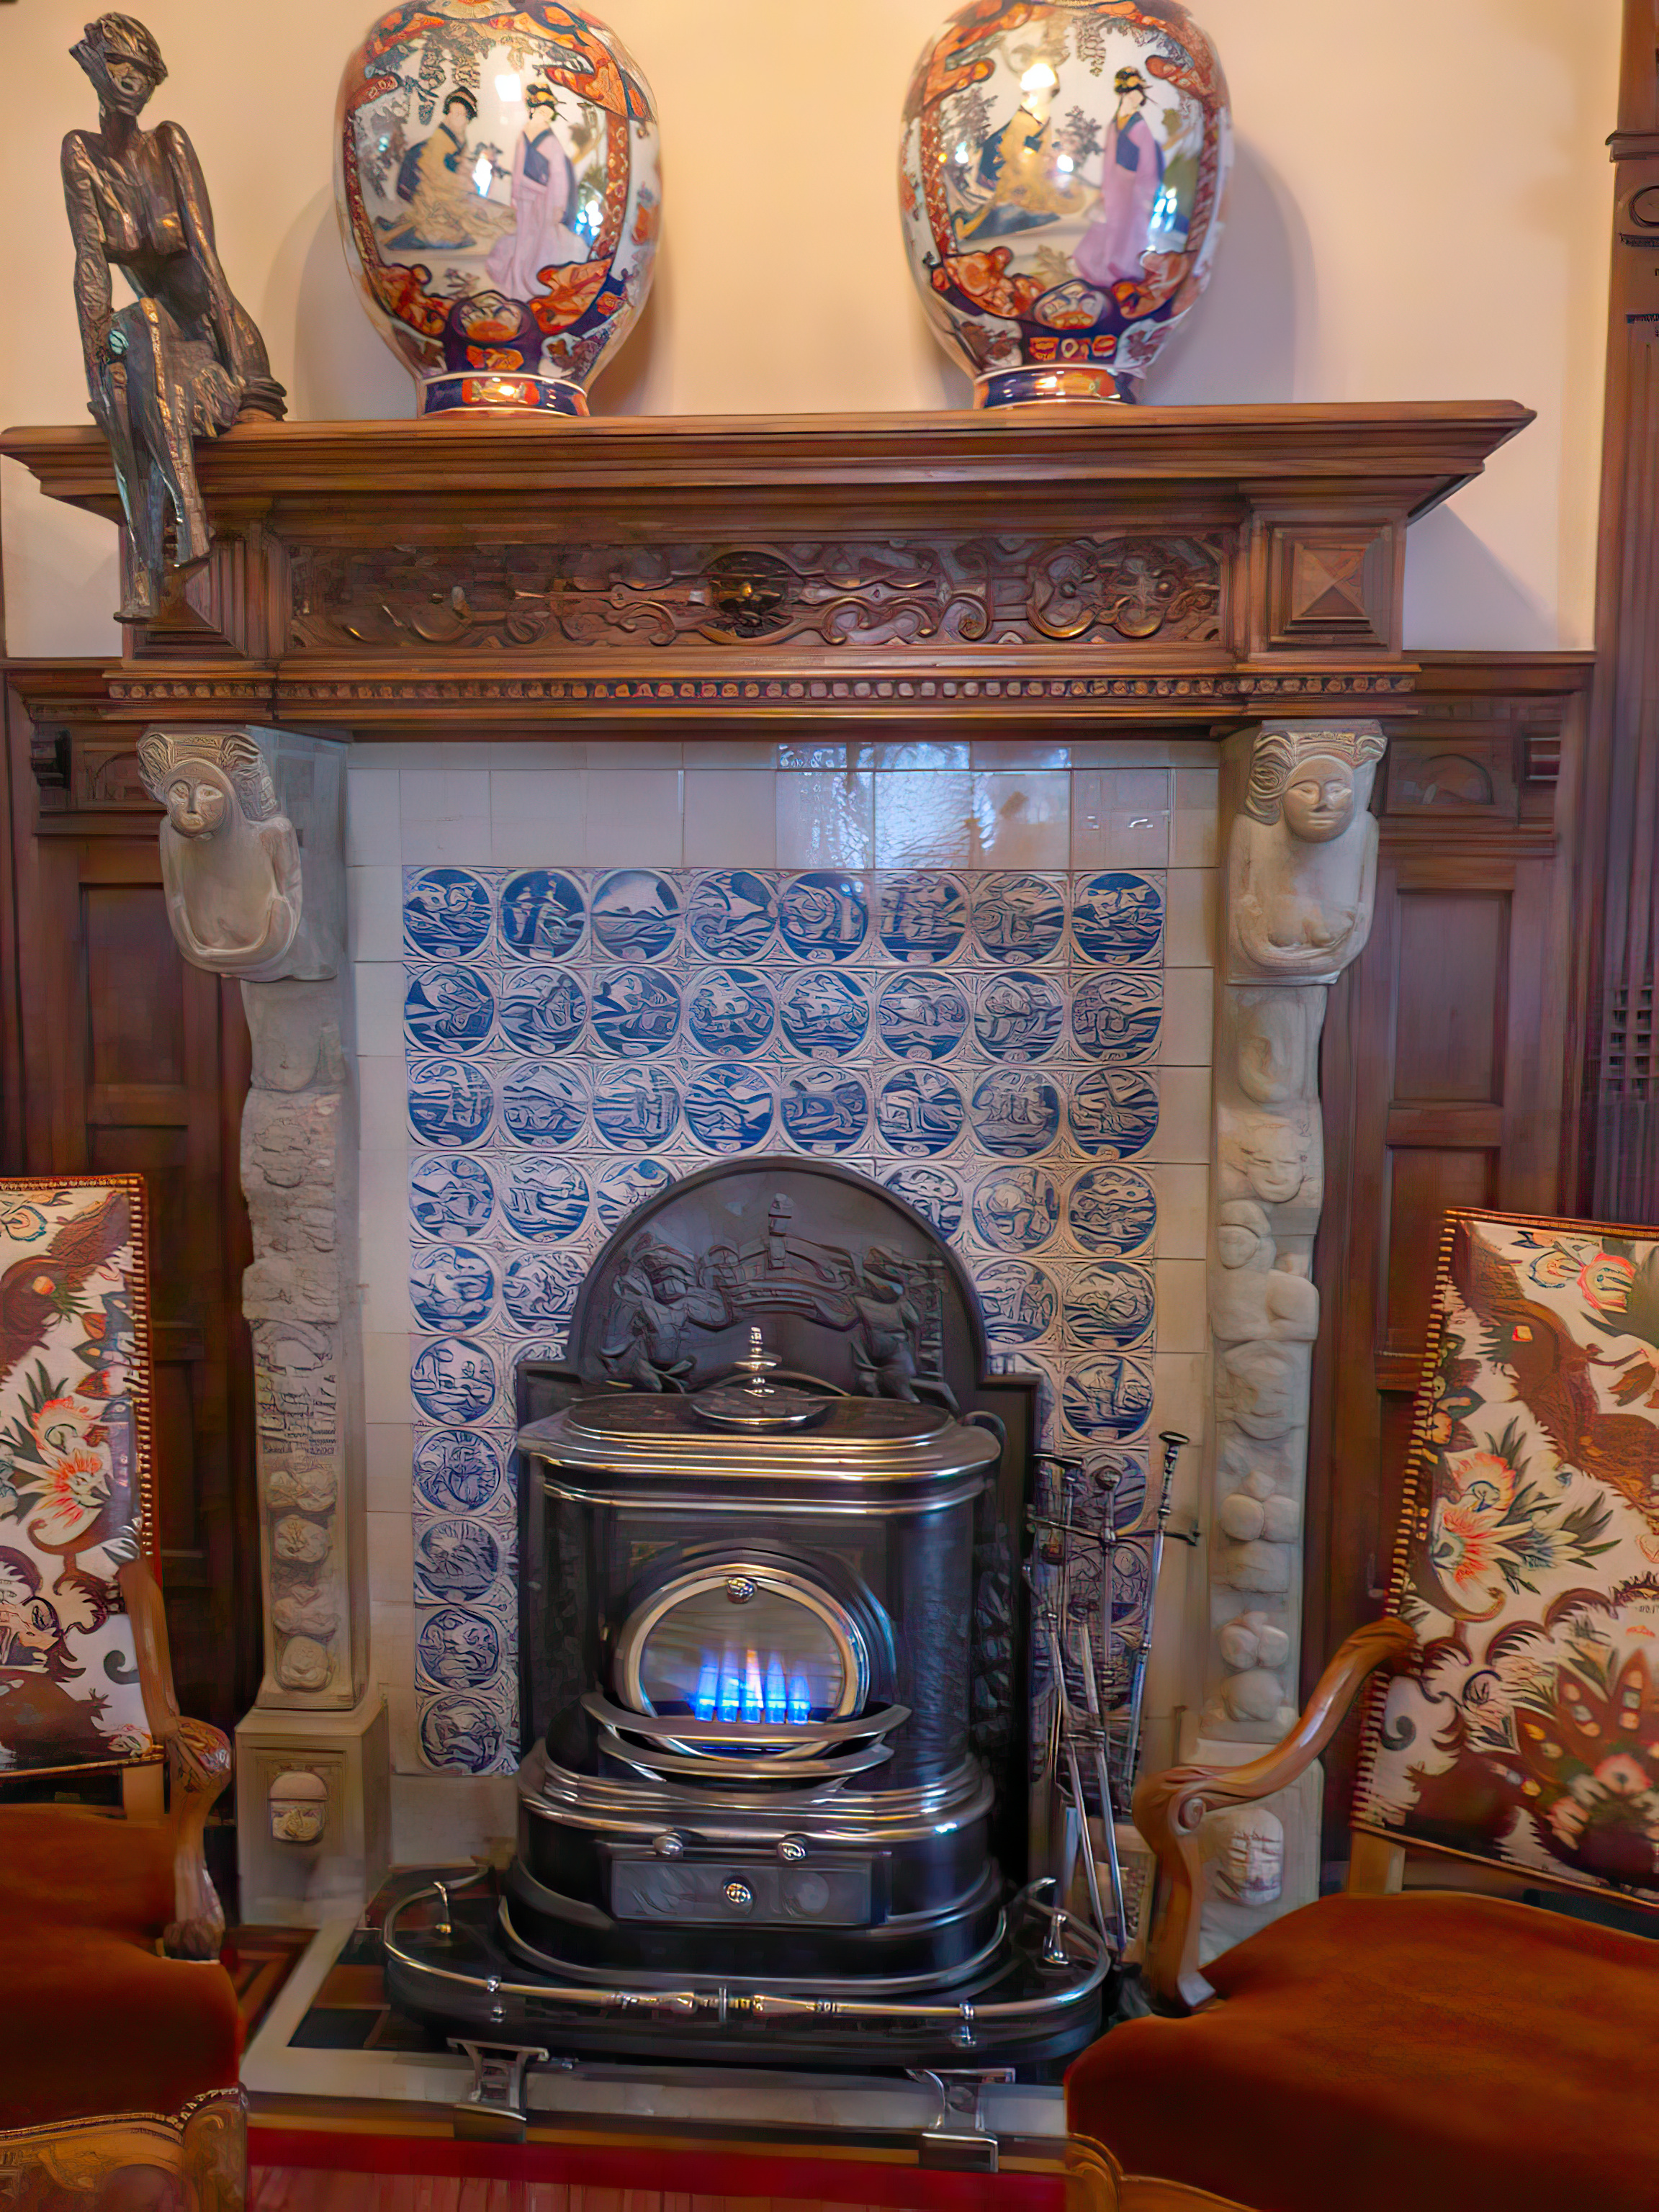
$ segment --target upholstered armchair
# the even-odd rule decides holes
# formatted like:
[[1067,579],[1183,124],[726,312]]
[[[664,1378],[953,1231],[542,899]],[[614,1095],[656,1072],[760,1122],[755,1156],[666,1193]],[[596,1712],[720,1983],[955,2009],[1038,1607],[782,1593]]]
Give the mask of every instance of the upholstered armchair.
[[[6,1910],[0,1980],[0,2196],[9,2212],[64,2212],[194,2200],[198,2212],[233,2212],[243,2197],[246,2154],[239,2004],[220,1958],[225,1922],[203,1854],[205,1820],[232,1771],[224,1734],[179,1714],[155,1571],[143,1190],[137,1178],[0,1182],[0,1880]],[[118,1779],[122,1812],[62,1801]]]
[[[1659,2030],[1659,1948],[1639,1928],[1659,1904],[1659,1582],[1654,1572],[1659,1462],[1659,1237],[1472,1212],[1449,1216],[1387,1619],[1356,1632],[1336,1654],[1291,1733],[1249,1765],[1178,1767],[1138,1785],[1133,1817],[1158,1862],[1158,1893],[1145,1972],[1155,2015],[1120,2023],[1078,2061],[1066,2082],[1072,2212],[1651,2212],[1659,2203],[1659,2140],[1643,2084]],[[1348,1890],[1290,1913],[1200,1967],[1204,1820],[1285,1789],[1328,1743],[1366,1680],[1382,1670],[1365,1706]],[[1443,1856],[1446,1888],[1404,1887],[1407,1849]]]
[[241,2035],[235,1989],[219,1960],[225,1922],[203,1854],[204,1820],[230,1776],[230,1746],[220,1730],[180,1716],[174,1697],[160,1590],[147,1563],[136,1559],[120,1569],[151,1734],[165,1755],[171,1802],[162,1807],[160,1765],[126,1770],[125,1815],[56,1803],[6,1804],[0,1792],[0,1869],[9,1917],[0,2020],[0,2194],[9,2173],[21,2178],[21,2211],[35,2191],[64,2190],[94,2204],[113,2171],[141,2165],[191,2177],[206,2209],[240,2203],[245,2153],[241,2093],[237,2086]]

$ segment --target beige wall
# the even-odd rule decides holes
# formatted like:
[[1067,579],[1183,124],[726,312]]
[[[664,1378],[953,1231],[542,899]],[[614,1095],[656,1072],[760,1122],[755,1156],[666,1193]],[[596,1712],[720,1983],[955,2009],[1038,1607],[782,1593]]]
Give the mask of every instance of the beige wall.
[[[1202,0],[1233,88],[1241,145],[1231,228],[1212,294],[1152,382],[1150,397],[1170,403],[1515,398],[1540,418],[1478,484],[1413,532],[1407,635],[1418,646],[1546,647],[1589,643],[1610,183],[1603,142],[1614,118],[1619,0],[1445,0],[1435,9],[1381,9],[1372,0]],[[893,178],[898,113],[913,58],[939,17],[938,0],[605,0],[608,15],[653,82],[663,114],[667,219],[654,301],[598,396],[609,410],[701,413],[921,408],[960,404],[966,388],[924,325],[900,247]],[[408,413],[412,386],[356,304],[337,238],[329,173],[334,93],[357,15],[331,0],[143,0],[173,73],[152,111],[182,121],[204,161],[230,280],[264,329],[296,416],[311,419]],[[6,337],[0,363],[0,422],[79,421],[85,404],[57,162],[62,131],[94,116],[90,90],[67,54],[91,0],[25,0],[0,10],[0,82],[9,93],[0,163]],[[19,653],[102,652],[115,647],[112,532],[38,500],[21,470],[1,469],[9,648]]]

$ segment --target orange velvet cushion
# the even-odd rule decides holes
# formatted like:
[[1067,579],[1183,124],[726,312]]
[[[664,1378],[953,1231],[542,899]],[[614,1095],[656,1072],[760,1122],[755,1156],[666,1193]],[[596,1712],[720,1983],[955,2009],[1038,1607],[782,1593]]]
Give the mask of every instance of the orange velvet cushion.
[[1646,2080],[1659,2029],[1659,1945],[1503,1900],[1423,1893],[1389,1898],[1333,1897],[1286,1917],[1204,1969],[1218,1998],[1188,2020],[1138,2020],[1114,2029],[1076,2063],[1066,2083],[1069,2128],[1105,2144],[1128,2173],[1155,2175],[1278,2212],[1525,2212],[1526,2207],[1594,2206],[1596,2212],[1652,2212],[1659,2203],[1659,2140]]
[[242,2034],[234,1985],[220,1965],[159,1958],[153,1945],[174,1911],[171,1827],[125,1822],[70,1808],[0,1806],[0,1885],[5,1896],[6,1925],[0,1969],[0,2130],[101,2113],[173,2113],[191,2097],[236,2081]]
[[48,1919],[55,1924],[95,1924],[149,1942],[174,1917],[173,1833],[168,1823],[143,1823],[84,1808],[44,1804],[9,1806],[0,1801],[0,1877],[9,1911],[29,1926]]

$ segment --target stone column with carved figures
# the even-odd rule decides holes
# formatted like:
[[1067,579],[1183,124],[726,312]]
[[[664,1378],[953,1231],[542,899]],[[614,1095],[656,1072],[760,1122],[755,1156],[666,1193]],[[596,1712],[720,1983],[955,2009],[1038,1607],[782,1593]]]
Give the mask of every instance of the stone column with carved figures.
[[[1373,917],[1378,834],[1368,802],[1386,744],[1376,723],[1266,725],[1233,738],[1222,750],[1221,816],[1224,868],[1215,1037],[1213,1178],[1207,1276],[1213,1383],[1210,1447],[1212,1486],[1206,1692],[1193,1757],[1243,1762],[1277,1739],[1296,1717],[1301,1620],[1302,1541],[1312,1355],[1321,1319],[1311,1258],[1324,1193],[1318,1055],[1329,987],[1364,950]],[[1319,1787],[1316,1771],[1305,1786],[1281,1794],[1251,1835],[1249,1880],[1219,1885],[1205,1926],[1215,1950],[1318,1893]],[[1206,1845],[1224,1865],[1229,1844],[1220,1835]]]
[[167,811],[160,831],[164,889],[175,939],[187,962],[240,981],[252,1045],[252,1080],[242,1121],[240,1164],[256,1255],[244,1279],[243,1306],[253,1340],[264,1665],[256,1708],[238,1729],[238,1816],[245,1916],[296,1916],[370,1878],[386,1825],[385,1722],[380,1698],[366,1697],[368,1656],[357,1242],[357,1117],[349,981],[344,955],[343,744],[272,730],[155,729],[139,742],[145,785]]

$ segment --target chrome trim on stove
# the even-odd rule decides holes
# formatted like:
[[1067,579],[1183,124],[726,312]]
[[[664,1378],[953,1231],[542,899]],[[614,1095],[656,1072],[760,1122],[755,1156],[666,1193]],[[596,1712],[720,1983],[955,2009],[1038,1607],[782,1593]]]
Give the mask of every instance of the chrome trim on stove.
[[[987,1486],[982,1476],[956,1483],[947,1491],[933,1491],[904,1500],[871,1500],[855,1497],[780,1498],[758,1488],[753,1495],[684,1494],[655,1492],[646,1483],[635,1483],[630,1468],[628,1487],[613,1490],[579,1486],[568,1479],[568,1470],[544,1473],[542,1485],[549,1496],[566,1502],[619,1510],[648,1505],[653,1512],[706,1517],[726,1516],[787,1519],[916,1517],[940,1514],[975,1498]],[[684,1468],[677,1466],[661,1471],[684,1476]]]
[[[971,1956],[953,1967],[902,1977],[813,1980],[811,1988],[825,1996],[896,1995],[945,1988],[965,1980],[989,1967],[1007,1936],[1006,1913],[1000,1912],[993,1937]],[[513,1924],[507,1899],[501,1899],[497,1918],[507,1942],[522,1958],[558,1976],[587,1984],[603,1982],[629,1991],[647,1990],[660,1984],[660,1974],[581,1967],[543,1951],[520,1936]],[[751,1992],[787,1993],[792,1985],[783,1980],[744,1977],[744,1988]],[[700,1994],[715,1993],[723,1984],[719,1976],[685,1976],[684,1986]],[[942,1928],[982,1908],[982,1900],[975,1900],[971,1908],[940,1917],[935,1924]]]
[[[687,2018],[711,2014],[723,2025],[732,2015],[784,2024],[800,2020],[863,2020],[901,2027],[928,2021],[951,2021],[971,2034],[975,2021],[1040,2020],[1046,2014],[1065,2013],[1091,1996],[1106,1979],[1113,1961],[1100,1933],[1079,1919],[1068,1923],[1068,1933],[1089,1954],[1085,1972],[1070,1985],[1028,1998],[989,2002],[891,2002],[756,1990],[722,1984],[712,1990],[696,1986],[639,1990],[619,1985],[615,1977],[609,1986],[516,1983],[433,1966],[411,1955],[397,1939],[398,1918],[411,1905],[437,1893],[430,1884],[399,1900],[385,1917],[383,1942],[386,1956],[413,1978],[496,1998],[501,1995],[546,2006]],[[1012,1909],[1036,1911],[1052,1919],[1054,1908],[1037,1900],[1036,1892],[1054,1887],[1047,1877],[1018,1894]]]
[[[699,1567],[659,1587],[636,1609],[622,1629],[614,1664],[617,1683],[632,1713],[653,1715],[655,1711],[643,1686],[642,1666],[648,1640],[667,1615],[699,1597],[723,1589],[729,1598],[745,1584],[750,1596],[760,1592],[775,1593],[816,1619],[828,1633],[842,1663],[842,1691],[829,1720],[840,1723],[861,1711],[870,1694],[872,1668],[867,1644],[851,1611],[819,1583],[802,1573],[767,1560],[739,1557]],[[782,1732],[775,1757],[805,1761],[824,1748],[825,1737],[809,1725],[805,1729]],[[696,1743],[682,1740],[672,1747],[684,1755],[697,1756]]]
[[724,1789],[726,1783],[791,1782],[812,1775],[833,1782],[842,1777],[865,1772],[890,1760],[893,1753],[883,1743],[813,1759],[791,1754],[776,1758],[720,1759],[694,1750],[678,1756],[629,1741],[619,1730],[606,1727],[599,1731],[600,1749],[647,1778],[666,1779],[679,1774],[689,1783]]
[[804,1835],[812,1844],[881,1846],[948,1834],[988,1816],[994,1802],[994,1784],[975,1760],[965,1760],[948,1776],[923,1787],[867,1794],[837,1786],[759,1792],[752,1798],[722,1792],[718,1801],[694,1790],[577,1773],[554,1764],[538,1745],[520,1768],[520,1802],[526,1816],[609,1836],[651,1841],[665,1832],[722,1844],[776,1841],[785,1833]]

